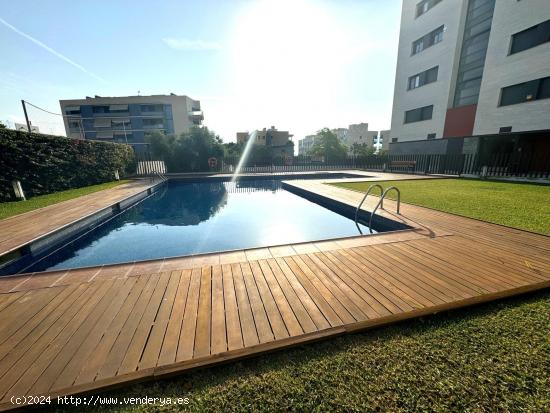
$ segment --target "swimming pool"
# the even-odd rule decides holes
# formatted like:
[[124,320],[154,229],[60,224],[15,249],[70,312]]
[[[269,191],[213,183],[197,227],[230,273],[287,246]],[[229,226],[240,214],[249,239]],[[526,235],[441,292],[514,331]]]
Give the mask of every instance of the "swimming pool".
[[359,227],[362,233],[369,233],[368,228],[360,222],[358,227],[352,219],[284,189],[281,180],[243,180],[235,182],[187,182],[169,181],[153,194],[86,233],[67,243],[28,266],[23,272],[65,269],[196,254],[312,241],[360,235]]

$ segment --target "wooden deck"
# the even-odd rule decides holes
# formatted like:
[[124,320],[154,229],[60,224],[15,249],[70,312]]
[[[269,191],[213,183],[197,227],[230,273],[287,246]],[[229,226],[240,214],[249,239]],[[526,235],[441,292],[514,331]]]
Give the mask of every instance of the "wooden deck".
[[[131,382],[165,376],[197,367],[261,353],[415,317],[548,287],[550,283],[550,238],[543,236],[409,205],[402,205],[402,216],[394,218],[416,223],[416,230],[345,240],[269,248],[180,260],[152,262],[133,271],[117,266],[103,273],[98,268],[83,277],[53,274],[66,282],[53,281],[52,274],[19,277],[0,281],[7,286],[0,298],[0,410],[15,408],[10,402],[11,395],[65,395],[91,391]],[[361,194],[312,182],[294,184],[354,205]],[[387,201],[387,212],[394,206]],[[51,277],[41,284],[41,277]]]
[[113,188],[96,192],[86,195],[8,218],[0,221],[0,255],[10,252],[46,235],[58,230],[72,223],[92,214],[100,211],[114,204],[146,190],[152,186],[152,182],[148,178],[125,183]]

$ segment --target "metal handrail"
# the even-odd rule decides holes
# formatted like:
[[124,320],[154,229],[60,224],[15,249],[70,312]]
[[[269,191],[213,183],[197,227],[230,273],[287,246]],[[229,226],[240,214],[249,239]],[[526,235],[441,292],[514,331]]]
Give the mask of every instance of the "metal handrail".
[[[370,185],[365,194],[363,198],[356,209],[355,216],[355,222],[357,225],[358,218],[358,214],[362,205],[373,188],[378,187],[380,190],[380,195],[381,197],[384,191],[383,187],[379,184],[372,184],[374,185]],[[382,208],[383,210],[383,206],[382,204]]]
[[397,192],[397,214],[400,214],[400,191],[397,187],[393,186],[391,186],[384,191],[380,198],[380,200],[375,207],[372,212],[369,221],[369,229],[372,234],[372,218],[374,217],[375,213],[377,210],[381,205],[388,192],[393,189]]

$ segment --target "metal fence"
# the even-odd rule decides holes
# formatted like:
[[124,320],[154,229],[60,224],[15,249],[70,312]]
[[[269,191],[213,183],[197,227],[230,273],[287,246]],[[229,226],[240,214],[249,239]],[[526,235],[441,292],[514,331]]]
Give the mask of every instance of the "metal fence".
[[[408,155],[393,155],[351,156],[335,159],[324,159],[319,157],[305,156],[291,156],[257,160],[248,160],[241,165],[240,173],[270,173],[316,171],[356,169],[401,173],[424,174],[439,174],[463,176],[498,177],[550,178],[550,153],[536,153],[518,152],[505,154],[494,154],[490,156],[482,156],[475,154]],[[139,154],[138,159],[137,175],[150,175],[156,172],[165,173],[175,172],[166,169],[165,162],[153,159],[147,154]],[[238,167],[240,159],[236,157],[224,157],[211,166],[205,161],[204,168],[188,172],[234,173]]]

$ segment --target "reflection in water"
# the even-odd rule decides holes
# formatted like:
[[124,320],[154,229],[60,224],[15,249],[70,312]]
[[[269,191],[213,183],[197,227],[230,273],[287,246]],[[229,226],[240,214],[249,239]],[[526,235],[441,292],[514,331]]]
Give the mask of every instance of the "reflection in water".
[[135,213],[124,222],[146,223],[154,225],[163,224],[161,225],[176,226],[198,225],[201,222],[208,220],[227,204],[227,192],[223,182],[214,182],[209,184],[191,183],[185,185],[169,184],[169,190],[162,195],[154,195],[150,198],[135,207]]
[[[281,181],[240,181],[234,182],[218,182],[200,183],[168,182],[166,190],[148,198],[95,229],[81,239],[74,241],[27,270],[36,271],[108,264],[219,251],[259,247],[358,235],[358,230],[353,221],[281,188]],[[360,225],[364,233],[367,228]]]

